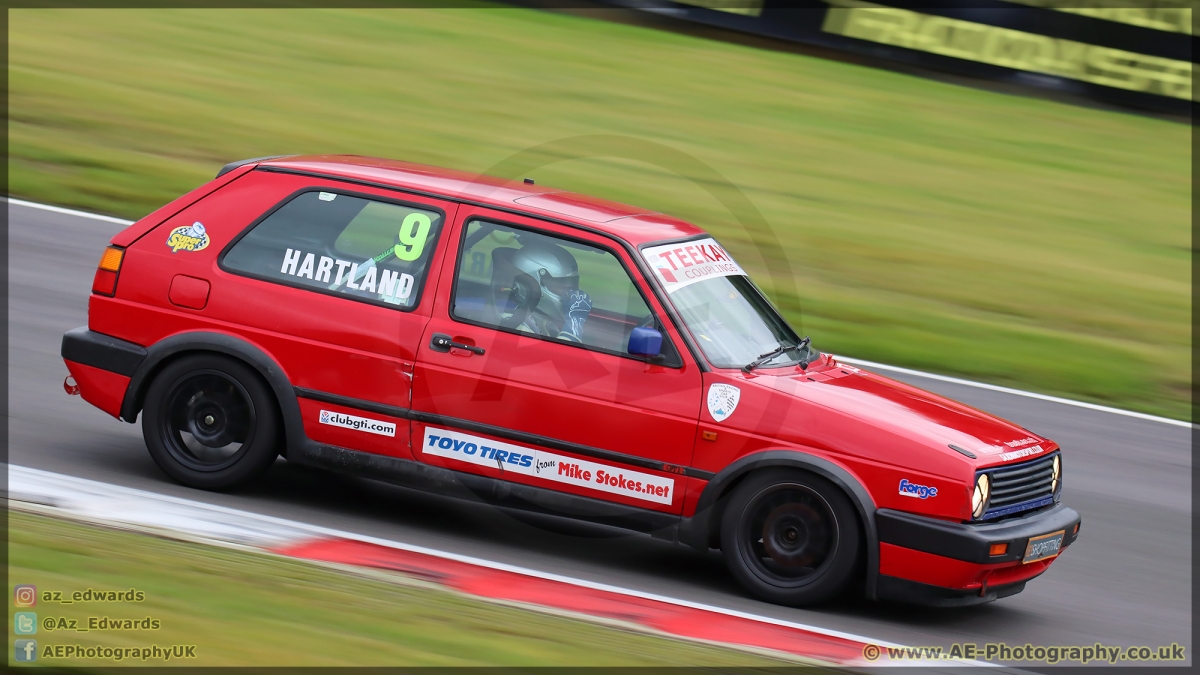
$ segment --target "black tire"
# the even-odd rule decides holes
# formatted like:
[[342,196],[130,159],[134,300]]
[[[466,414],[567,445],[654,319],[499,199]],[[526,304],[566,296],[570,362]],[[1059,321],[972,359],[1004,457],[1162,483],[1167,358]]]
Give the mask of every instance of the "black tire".
[[721,523],[722,554],[733,576],[755,596],[775,604],[798,606],[817,604],[835,596],[850,583],[858,571],[862,548],[861,527],[852,503],[841,490],[825,479],[800,470],[776,470],[751,475],[734,489],[724,510]]
[[184,485],[207,490],[227,490],[257,479],[276,459],[280,425],[275,399],[269,388],[257,373],[240,361],[216,354],[198,354],[184,357],[168,365],[155,377],[146,393],[142,422],[144,439],[153,460],[165,473]]

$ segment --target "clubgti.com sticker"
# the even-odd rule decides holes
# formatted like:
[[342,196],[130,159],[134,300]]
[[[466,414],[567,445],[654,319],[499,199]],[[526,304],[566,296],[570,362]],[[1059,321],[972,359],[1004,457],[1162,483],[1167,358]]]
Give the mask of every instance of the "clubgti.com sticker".
[[541,450],[514,445],[445,429],[426,427],[422,447],[423,453],[501,469],[505,472],[510,472],[663,504],[672,503],[674,483],[673,479],[558,455]]
[[396,430],[396,424],[383,421],[324,410],[320,410],[319,423],[385,436],[394,437]]

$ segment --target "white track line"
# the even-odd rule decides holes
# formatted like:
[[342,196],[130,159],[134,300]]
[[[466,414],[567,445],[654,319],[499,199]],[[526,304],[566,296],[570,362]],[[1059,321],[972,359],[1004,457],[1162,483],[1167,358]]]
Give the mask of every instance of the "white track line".
[[5,197],[10,204],[84,218],[92,219],[127,226],[136,221],[125,220],[113,217],[85,212],[66,208],[26,201],[10,197]]
[[1140,419],[1188,428],[1193,427],[1191,423],[1183,421],[1068,399],[1000,386],[930,373],[842,356],[834,356],[837,360],[865,367],[891,371],[924,378],[1030,398]]
[[[1192,424],[1188,422],[1074,400],[936,374],[843,356],[835,356],[839,360],[853,364],[966,386],[1051,402],[1187,428],[1192,428]],[[84,218],[93,219],[127,226],[135,221],[130,221],[66,208],[26,201],[10,197],[4,197],[11,204]]]
[[459,554],[264,515],[11,464],[7,466],[9,500],[44,505],[90,519],[168,530],[217,541],[268,548],[313,538],[338,538],[357,541],[464,563],[611,593],[661,602],[862,643],[895,648],[903,645],[853,634],[610,585]]
[[[263,550],[315,539],[340,539],[351,540],[600,591],[659,602],[885,648],[905,648],[899,644],[849,633],[621,587],[359,534],[77,477],[9,464],[7,468],[9,508],[47,515],[65,516],[88,522],[97,522],[191,540]],[[1002,672],[1025,673],[990,662],[947,659],[930,661],[926,660],[869,662],[864,660],[846,664],[841,667],[937,667],[966,666],[1000,668]]]

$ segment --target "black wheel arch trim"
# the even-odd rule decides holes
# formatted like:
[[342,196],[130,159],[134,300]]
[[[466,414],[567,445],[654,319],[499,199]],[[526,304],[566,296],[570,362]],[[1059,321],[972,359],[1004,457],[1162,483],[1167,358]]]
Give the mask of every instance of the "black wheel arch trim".
[[868,598],[875,599],[879,565],[879,540],[874,518],[876,506],[868,491],[848,470],[828,460],[796,450],[765,450],[742,457],[729,465],[709,481],[699,499],[693,516],[682,519],[679,530],[680,541],[703,551],[709,549],[719,523],[716,517],[719,499],[726,495],[739,480],[753,471],[774,468],[792,468],[808,471],[828,480],[845,492],[853,504],[863,527],[866,552],[866,592]]
[[147,355],[133,374],[121,407],[121,419],[130,423],[135,423],[150,383],[165,362],[172,357],[186,353],[211,352],[238,358],[249,365],[262,376],[274,394],[283,418],[287,447],[299,447],[305,439],[299,405],[289,380],[282,367],[264,351],[244,339],[228,334],[203,331],[196,331],[177,334],[163,339],[148,348]]

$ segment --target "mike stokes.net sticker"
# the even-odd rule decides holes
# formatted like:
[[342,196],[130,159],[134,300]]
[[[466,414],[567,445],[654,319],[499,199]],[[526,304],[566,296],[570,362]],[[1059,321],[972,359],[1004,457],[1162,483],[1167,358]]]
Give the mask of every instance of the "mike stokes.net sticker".
[[511,472],[662,504],[672,504],[674,479],[559,455],[538,449],[523,447],[445,429],[426,427],[422,444],[422,453],[500,469],[504,472]]

